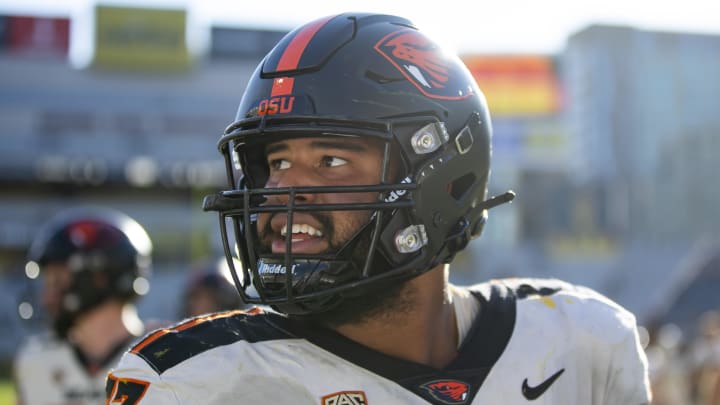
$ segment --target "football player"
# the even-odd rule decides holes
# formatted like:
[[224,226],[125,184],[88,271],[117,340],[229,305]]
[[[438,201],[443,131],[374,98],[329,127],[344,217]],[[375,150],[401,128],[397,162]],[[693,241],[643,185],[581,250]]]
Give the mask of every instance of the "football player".
[[223,257],[220,262],[202,263],[191,270],[189,277],[181,298],[181,309],[180,314],[181,318],[188,318],[221,311],[244,308],[244,305],[232,282],[228,267]]
[[144,331],[144,326],[137,313],[133,303],[137,297],[148,292],[152,244],[146,232],[141,225],[123,213],[100,207],[80,207],[60,213],[41,228],[30,248],[26,274],[41,285],[41,303],[53,325],[50,332],[30,338],[19,350],[14,361],[14,376],[20,403],[25,405],[44,404],[68,404],[79,405],[104,403],[105,378],[110,367],[118,362],[120,356]]
[[107,380],[108,403],[132,404],[554,404],[640,404],[650,402],[645,357],[640,346],[634,315],[597,292],[555,280],[496,280],[464,288],[448,283],[449,262],[482,232],[488,210],[514,198],[512,191],[488,199],[487,188],[491,150],[491,121],[484,97],[466,67],[405,19],[390,15],[344,14],[319,19],[293,30],[269,52],[251,76],[233,122],[219,141],[219,150],[225,158],[230,189],[205,198],[204,209],[218,211],[224,248],[238,291],[245,302],[270,306],[278,313],[258,309],[221,313],[156,331],[130,350]]

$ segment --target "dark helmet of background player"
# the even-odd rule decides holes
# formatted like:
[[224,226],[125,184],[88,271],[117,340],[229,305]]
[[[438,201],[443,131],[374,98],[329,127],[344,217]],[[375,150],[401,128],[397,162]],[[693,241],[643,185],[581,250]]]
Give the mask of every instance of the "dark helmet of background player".
[[200,315],[205,313],[237,309],[242,309],[244,305],[231,279],[228,267],[224,258],[220,260],[204,262],[195,266],[191,270],[181,298],[181,318]]
[[59,336],[64,337],[78,316],[112,298],[128,302],[148,292],[151,267],[152,243],[144,228],[137,222],[125,214],[111,209],[99,207],[78,207],[58,214],[43,226],[34,239],[28,253],[29,265],[36,264],[40,274],[50,265],[64,266],[69,273],[69,281],[59,294],[56,308],[50,309],[54,329]]

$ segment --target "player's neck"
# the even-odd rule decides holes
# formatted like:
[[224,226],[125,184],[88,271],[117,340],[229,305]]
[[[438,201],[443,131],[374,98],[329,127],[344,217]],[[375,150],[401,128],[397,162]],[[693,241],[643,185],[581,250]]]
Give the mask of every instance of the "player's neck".
[[343,325],[335,329],[341,334],[370,348],[391,356],[439,368],[446,366],[453,360],[457,352],[458,337],[457,326],[452,300],[448,287],[447,269],[444,265],[439,267],[410,281],[415,291],[412,295],[413,299],[413,308],[411,312],[403,312],[401,320],[390,313],[380,318],[374,318],[360,323]]
[[120,344],[135,336],[142,334],[142,323],[137,316],[134,306],[125,304],[116,300],[109,300],[90,311],[80,316],[70,332],[69,337],[71,341],[81,349],[86,356],[93,358],[104,358]]

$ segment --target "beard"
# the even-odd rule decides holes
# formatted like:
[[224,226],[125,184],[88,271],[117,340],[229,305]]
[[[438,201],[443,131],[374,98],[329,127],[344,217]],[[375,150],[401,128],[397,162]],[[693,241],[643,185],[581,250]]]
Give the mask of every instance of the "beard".
[[[414,288],[407,282],[407,278],[391,280],[373,288],[365,288],[360,294],[340,297],[337,304],[327,311],[318,312],[300,315],[287,315],[295,319],[299,319],[326,327],[335,328],[343,325],[362,323],[370,319],[385,318],[389,321],[401,322],[405,315],[413,309],[413,302],[417,294]],[[372,219],[369,213],[367,217],[355,219],[351,227],[347,226],[339,230],[335,228],[331,215],[325,212],[310,212],[315,221],[322,225],[329,247],[325,253],[337,253],[345,249],[349,255],[348,260],[355,264],[356,268],[361,269],[368,258],[370,246],[371,230]],[[261,253],[271,253],[270,245],[275,234],[270,225],[272,218],[270,216],[258,230],[258,236]],[[356,228],[355,232],[348,236],[349,228]],[[351,249],[347,249],[347,243],[352,241]]]
[[342,302],[328,311],[306,315],[289,317],[297,318],[325,327],[333,329],[346,325],[366,323],[370,320],[382,320],[386,323],[398,325],[404,323],[408,314],[416,307],[414,303],[418,293],[416,289],[407,279],[403,279],[357,296],[342,298]]

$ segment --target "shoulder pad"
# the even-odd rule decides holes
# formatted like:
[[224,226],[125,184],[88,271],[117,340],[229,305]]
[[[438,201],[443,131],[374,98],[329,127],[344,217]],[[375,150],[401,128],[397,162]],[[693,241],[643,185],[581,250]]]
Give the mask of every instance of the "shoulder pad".
[[572,291],[577,288],[573,285],[561,280],[550,278],[546,279],[538,278],[508,278],[491,281],[494,283],[499,283],[506,286],[512,290],[518,299],[524,299],[529,297],[548,296],[565,291]]
[[258,307],[248,311],[238,310],[221,312],[194,318],[181,322],[171,327],[159,329],[149,334],[128,351],[142,358],[159,374],[190,358],[211,349],[241,341],[254,342],[292,337],[271,325],[266,319],[270,315]]

